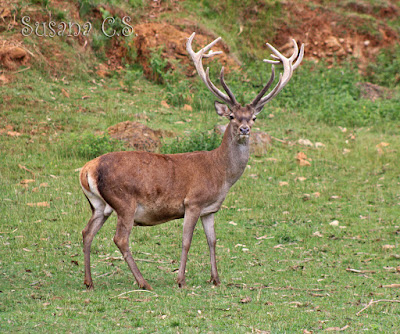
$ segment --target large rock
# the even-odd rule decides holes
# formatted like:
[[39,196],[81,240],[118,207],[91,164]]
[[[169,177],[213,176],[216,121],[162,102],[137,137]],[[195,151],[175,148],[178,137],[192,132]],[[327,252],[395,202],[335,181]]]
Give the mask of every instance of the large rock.
[[386,98],[390,99],[391,98],[391,94],[390,90],[385,87],[384,87],[374,84],[367,82],[359,82],[355,85],[360,89],[361,97],[373,101],[373,102],[381,98]]
[[154,130],[139,122],[125,121],[112,126],[108,128],[108,132],[111,137],[115,139],[121,140],[125,142],[125,146],[139,151],[156,152],[158,151],[161,145],[160,137],[162,137],[162,132],[159,130]]
[[262,156],[266,154],[268,150],[272,149],[271,148],[272,143],[272,139],[270,135],[264,132],[253,132],[250,137],[250,151],[253,155],[258,156]]
[[30,59],[28,52],[24,49],[20,47],[11,45],[4,45],[0,47],[0,65],[8,70],[16,70],[20,66],[27,65]]

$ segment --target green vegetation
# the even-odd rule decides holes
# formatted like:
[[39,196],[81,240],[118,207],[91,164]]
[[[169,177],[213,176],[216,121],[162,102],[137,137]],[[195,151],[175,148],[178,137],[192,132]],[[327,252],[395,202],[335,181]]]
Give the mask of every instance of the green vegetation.
[[[105,152],[123,149],[122,145],[103,134],[108,127],[122,121],[139,119],[152,128],[172,131],[176,136],[165,140],[162,152],[169,153],[215,148],[221,139],[212,131],[216,124],[226,124],[214,113],[213,97],[197,77],[187,78],[179,71],[171,72],[158,51],[152,54],[152,65],[162,80],[145,80],[140,64],[130,64],[106,77],[96,75],[96,67],[102,58],[89,52],[79,58],[76,52],[77,42],[64,39],[41,40],[32,36],[25,41],[32,48],[41,41],[54,58],[47,63],[39,56],[30,69],[14,74],[14,81],[1,87],[0,138],[0,332],[62,332],[217,333],[282,333],[323,332],[330,328],[345,328],[345,333],[395,333],[399,331],[400,303],[390,302],[399,300],[399,290],[390,286],[399,284],[400,232],[400,171],[398,161],[400,149],[400,94],[398,85],[399,51],[383,50],[376,62],[370,64],[367,77],[360,76],[356,67],[305,62],[296,70],[290,83],[259,115],[253,127],[283,141],[274,141],[268,156],[252,156],[244,175],[232,189],[216,218],[217,258],[222,284],[217,289],[209,285],[209,249],[200,223],[196,229],[187,266],[187,289],[179,290],[175,282],[180,252],[182,221],[178,220],[150,228],[134,228],[131,235],[132,253],[145,277],[154,288],[152,292],[138,290],[133,277],[112,240],[116,223],[115,214],[108,220],[93,242],[92,255],[94,291],[87,292],[83,285],[83,262],[81,232],[90,216],[90,208],[80,189],[77,171],[90,159]],[[244,22],[243,32],[238,35],[233,19],[237,13],[256,4],[249,0],[237,5],[232,1],[184,1],[182,10],[197,14],[200,23],[208,23],[236,49],[246,50],[260,37],[256,35],[261,25]],[[242,72],[226,74],[226,79],[240,101],[250,101],[266,82],[270,69],[250,54],[241,58],[246,65]],[[374,102],[362,97],[358,83],[369,81],[388,87],[391,99],[379,98]],[[280,1],[263,1],[262,5],[272,7],[272,13],[254,13],[254,19],[262,17],[271,25],[282,10]],[[301,167],[296,161],[297,152],[305,153],[311,166]],[[120,4],[145,10],[144,2],[135,0]],[[95,5],[97,1],[80,1],[81,11]],[[219,65],[211,67],[211,78],[218,78]],[[309,139],[314,146],[302,146],[298,139]],[[371,299],[381,302],[372,305],[359,314]],[[62,54],[62,63],[56,63],[56,53]],[[226,22],[218,23],[224,13],[228,13]],[[193,111],[184,110],[184,104],[191,104]],[[170,107],[163,107],[162,101],[167,101]]]
[[213,150],[218,147],[221,143],[221,136],[215,132],[207,133],[209,132],[193,132],[187,135],[182,138],[178,138],[174,141],[164,144],[161,150],[161,153],[169,154],[189,152],[206,150],[207,151]]
[[85,134],[75,134],[71,136],[71,140],[70,145],[67,152],[67,156],[74,155],[87,159],[93,159],[103,154],[114,151],[121,151],[125,150],[122,142],[111,138],[105,134],[96,136],[92,133],[87,133]]
[[400,46],[396,44],[395,48],[383,49],[380,53],[376,62],[369,63],[368,79],[373,82],[380,85],[393,88],[399,85],[400,79]]

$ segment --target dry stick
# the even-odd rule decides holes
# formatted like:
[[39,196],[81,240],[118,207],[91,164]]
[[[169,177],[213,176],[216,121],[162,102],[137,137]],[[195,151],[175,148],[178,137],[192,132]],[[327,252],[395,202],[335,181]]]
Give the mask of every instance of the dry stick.
[[4,232],[0,232],[0,234],[4,234],[13,233],[17,231],[19,229],[17,228],[12,231]]
[[276,137],[271,136],[271,140],[272,139],[276,141],[280,142],[284,144],[288,144],[288,142],[284,140],[276,138]]
[[20,164],[18,164],[18,166],[19,168],[24,170],[32,174],[33,178],[34,180],[35,178],[35,174],[30,170],[24,166]]
[[128,291],[120,294],[116,296],[110,298],[110,299],[117,298],[126,294],[134,292],[146,292],[155,294],[156,296],[158,295],[154,292],[147,290],[130,290],[132,291]]
[[27,67],[25,68],[14,72],[11,74],[16,74],[30,69],[32,67]]
[[112,275],[116,273],[118,271],[112,271],[114,272],[109,272],[104,274],[98,275],[97,278],[109,275]]
[[373,304],[381,302],[387,302],[400,303],[400,300],[385,300],[385,299],[373,301],[375,300],[371,299],[369,303],[362,309],[358,312],[357,311],[356,315],[359,316],[361,312],[362,312],[372,305]]

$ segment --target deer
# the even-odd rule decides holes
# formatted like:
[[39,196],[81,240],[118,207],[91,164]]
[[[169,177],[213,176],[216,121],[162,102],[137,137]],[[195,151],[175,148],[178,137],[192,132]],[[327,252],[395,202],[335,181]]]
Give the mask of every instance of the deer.
[[[186,288],[185,270],[194,230],[200,217],[208,244],[211,267],[211,282],[216,286],[221,285],[216,262],[216,252],[215,215],[220,209],[231,187],[236,183],[243,173],[249,160],[249,141],[251,129],[258,115],[266,104],[278,94],[290,80],[294,71],[301,63],[304,53],[304,43],[299,50],[297,43],[293,40],[294,52],[288,59],[267,42],[273,59],[263,59],[272,66],[269,80],[251,103],[241,106],[224,80],[224,66],[220,72],[220,83],[226,93],[222,92],[210,79],[209,67],[205,71],[201,60],[223,53],[220,51],[211,51],[212,47],[222,39],[219,37],[196,53],[192,48],[195,32],[187,39],[186,48],[200,77],[208,89],[218,100],[214,103],[217,114],[229,120],[220,145],[215,150],[173,154],[162,154],[134,151],[110,152],[87,162],[80,172],[80,184],[92,210],[92,215],[82,232],[85,276],[84,283],[88,289],[93,289],[90,261],[91,244],[95,236],[111,214],[115,211],[117,215],[116,231],[113,240],[124,258],[140,289],[152,290],[151,286],[143,277],[132,255],[129,244],[129,239],[133,226],[153,226],[177,219],[183,218],[182,246],[177,281],[179,288]],[[275,87],[266,95],[275,78],[274,64],[283,64],[283,70]]]

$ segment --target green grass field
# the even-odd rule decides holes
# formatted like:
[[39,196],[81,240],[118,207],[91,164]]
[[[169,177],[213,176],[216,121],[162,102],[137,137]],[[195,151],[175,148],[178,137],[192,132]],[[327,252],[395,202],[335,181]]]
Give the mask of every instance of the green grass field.
[[[274,141],[268,153],[262,156],[252,156],[244,175],[231,190],[222,208],[216,216],[217,258],[222,284],[217,288],[208,283],[210,266],[207,242],[200,223],[196,228],[187,266],[187,289],[179,289],[176,282],[181,246],[182,221],[178,220],[150,228],[135,227],[130,238],[133,257],[154,291],[138,290],[134,279],[113,240],[117,217],[112,216],[97,235],[92,246],[92,271],[95,291],[87,291],[82,283],[84,274],[81,232],[90,217],[90,208],[80,189],[77,170],[95,155],[121,149],[121,145],[98,134],[117,122],[139,119],[151,128],[173,131],[177,136],[165,139],[165,146],[173,145],[175,138],[212,130],[216,124],[225,124],[214,111],[213,98],[202,86],[198,78],[167,77],[180,85],[156,84],[145,79],[137,67],[130,67],[103,79],[92,72],[91,56],[66,76],[52,76],[42,63],[18,74],[13,82],[0,88],[0,142],[0,332],[20,332],[91,333],[97,332],[182,333],[316,333],[328,331],[383,333],[400,333],[400,170],[399,166],[400,138],[400,94],[397,85],[390,86],[392,98],[374,101],[362,98],[356,83],[366,81],[352,66],[335,66],[331,69],[305,61],[284,91],[269,104],[257,120],[255,128],[283,141]],[[242,83],[239,76],[231,74],[226,77],[248,102],[267,76],[253,71],[255,64],[250,64],[246,74],[251,80]],[[174,94],[185,94],[185,87],[193,96],[193,111],[185,111],[178,102],[167,108],[161,102]],[[311,166],[299,166],[295,156],[300,152],[305,153]],[[305,146],[299,143],[300,138],[324,145]],[[211,14],[204,14],[203,20],[216,20]],[[65,44],[65,51],[73,54],[73,47]],[[387,60],[384,69],[395,63]],[[189,0],[185,6],[195,6]]]

